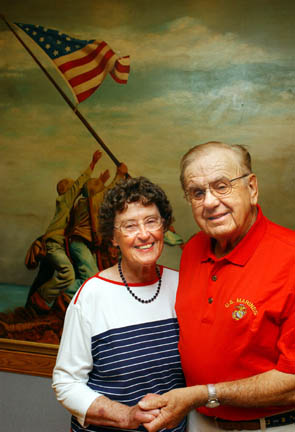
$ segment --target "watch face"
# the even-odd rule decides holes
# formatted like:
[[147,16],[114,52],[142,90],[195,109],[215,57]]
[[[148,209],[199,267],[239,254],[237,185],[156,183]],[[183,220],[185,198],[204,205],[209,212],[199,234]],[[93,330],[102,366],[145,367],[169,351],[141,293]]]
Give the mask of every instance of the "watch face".
[[218,400],[210,400],[210,402],[209,400],[205,406],[208,408],[214,408],[220,406],[220,402],[219,404]]

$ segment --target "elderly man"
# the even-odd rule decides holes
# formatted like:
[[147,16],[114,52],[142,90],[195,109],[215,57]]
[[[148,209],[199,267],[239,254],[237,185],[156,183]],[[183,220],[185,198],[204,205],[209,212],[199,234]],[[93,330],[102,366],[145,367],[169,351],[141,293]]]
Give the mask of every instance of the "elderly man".
[[191,205],[194,218],[201,230],[185,245],[180,268],[180,280],[176,302],[176,310],[180,327],[180,338],[179,347],[187,388],[173,390],[161,396],[149,395],[139,403],[143,409],[161,408],[159,416],[145,427],[151,432],[176,425],[182,417],[195,408],[200,413],[189,416],[198,418],[189,430],[201,432],[223,430],[264,430],[276,432],[295,432],[295,233],[271,222],[263,214],[257,202],[258,196],[257,178],[252,172],[250,155],[243,146],[210,142],[193,147],[183,158],[181,164],[181,182],[187,198]]

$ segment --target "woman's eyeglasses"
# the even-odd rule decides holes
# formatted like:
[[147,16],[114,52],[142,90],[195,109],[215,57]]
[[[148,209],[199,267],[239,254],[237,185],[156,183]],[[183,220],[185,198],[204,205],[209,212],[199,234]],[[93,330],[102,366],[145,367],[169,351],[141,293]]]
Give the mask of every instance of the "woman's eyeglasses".
[[161,217],[150,217],[141,222],[135,221],[130,221],[124,222],[120,225],[118,226],[114,226],[115,229],[121,231],[122,234],[126,236],[134,236],[138,234],[142,228],[143,227],[145,231],[152,232],[157,230],[161,228],[163,224],[163,221]]

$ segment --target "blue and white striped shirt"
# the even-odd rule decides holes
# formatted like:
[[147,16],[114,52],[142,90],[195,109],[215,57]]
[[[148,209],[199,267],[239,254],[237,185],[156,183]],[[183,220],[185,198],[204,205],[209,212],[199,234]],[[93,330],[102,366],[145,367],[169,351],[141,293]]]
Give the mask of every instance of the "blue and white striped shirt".
[[[83,286],[68,309],[62,341],[54,376],[54,385],[58,398],[73,414],[72,423],[72,432],[89,431],[110,431],[110,427],[89,425],[85,427],[84,421],[87,408],[98,395],[104,395],[112,400],[131,406],[135,405],[148,393],[161,394],[175,388],[183,387],[185,383],[181,368],[178,346],[179,329],[174,309],[175,297],[178,279],[178,272],[162,267],[162,287],[159,295],[155,301],[149,304],[142,304],[135,300],[121,283],[109,281],[98,276],[91,279]],[[141,298],[150,298],[157,286],[157,281],[147,286],[139,284],[131,285]],[[90,394],[89,404],[85,406],[83,413],[79,407],[79,401],[84,395],[87,399]],[[185,421],[184,421],[172,431],[185,431]],[[81,390],[81,382],[86,383],[87,393]],[[89,338],[89,344],[85,345],[85,337]],[[72,352],[72,361],[66,354]],[[137,430],[146,431],[141,425]],[[74,368],[70,372],[71,367],[74,360]],[[63,383],[71,381],[68,386]],[[63,369],[67,369],[66,377]],[[83,354],[85,347],[88,352]],[[77,371],[80,366],[82,372]]]

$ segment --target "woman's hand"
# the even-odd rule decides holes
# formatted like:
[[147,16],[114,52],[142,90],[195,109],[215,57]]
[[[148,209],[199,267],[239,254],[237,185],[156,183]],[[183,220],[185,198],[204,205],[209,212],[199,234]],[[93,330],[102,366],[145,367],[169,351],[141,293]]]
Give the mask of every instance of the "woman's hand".
[[154,420],[159,415],[160,411],[159,409],[145,410],[141,409],[138,404],[130,407],[124,404],[110,400],[110,399],[104,396],[99,396],[90,406],[87,411],[85,421],[85,425],[89,424],[101,426],[102,425],[125,429],[136,429],[139,425],[144,423],[147,424]]
[[140,408],[138,404],[132,407],[128,407],[129,409],[128,424],[124,426],[120,426],[129,429],[134,429],[138,427],[139,425],[144,423],[146,424],[152,421],[159,415],[160,411],[159,409],[149,410],[151,411],[145,411]]

